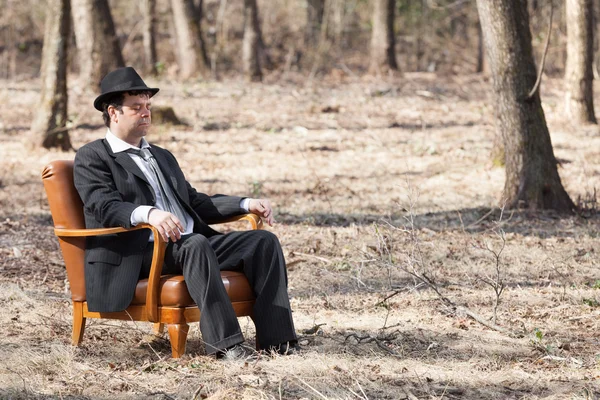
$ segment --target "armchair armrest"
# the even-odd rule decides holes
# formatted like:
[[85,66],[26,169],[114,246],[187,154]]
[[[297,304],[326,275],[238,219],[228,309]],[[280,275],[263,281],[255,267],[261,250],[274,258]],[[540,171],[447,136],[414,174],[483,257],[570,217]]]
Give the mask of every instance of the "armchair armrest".
[[249,222],[251,226],[251,230],[256,230],[261,229],[263,225],[262,218],[257,215],[252,213],[248,213],[248,214],[239,215],[219,222],[218,224],[220,224],[244,220]]
[[140,224],[129,229],[120,227],[110,228],[84,229],[71,229],[55,228],[55,234],[59,237],[85,237],[127,232],[143,229],[150,229],[153,233],[155,239],[151,266],[148,281],[148,288],[146,298],[146,310],[149,321],[156,322],[159,320],[158,307],[158,285],[160,281],[165,252],[167,244],[162,238],[157,229],[149,224]]

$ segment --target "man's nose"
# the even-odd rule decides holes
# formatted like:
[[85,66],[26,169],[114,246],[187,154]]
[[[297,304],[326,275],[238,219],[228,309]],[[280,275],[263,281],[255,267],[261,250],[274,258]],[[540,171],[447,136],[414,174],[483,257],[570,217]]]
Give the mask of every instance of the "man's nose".
[[143,108],[142,111],[141,117],[146,118],[150,116],[151,112],[151,110],[147,108]]

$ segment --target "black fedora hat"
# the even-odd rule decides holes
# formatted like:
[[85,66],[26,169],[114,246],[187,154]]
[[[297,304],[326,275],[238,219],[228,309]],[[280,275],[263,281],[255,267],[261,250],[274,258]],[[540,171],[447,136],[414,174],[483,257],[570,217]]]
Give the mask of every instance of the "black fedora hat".
[[113,95],[119,93],[133,91],[147,91],[151,92],[151,97],[155,95],[159,90],[158,88],[148,88],[134,68],[130,67],[124,67],[115,70],[107,74],[101,81],[101,94],[94,100],[94,106],[98,111],[103,111],[103,103]]

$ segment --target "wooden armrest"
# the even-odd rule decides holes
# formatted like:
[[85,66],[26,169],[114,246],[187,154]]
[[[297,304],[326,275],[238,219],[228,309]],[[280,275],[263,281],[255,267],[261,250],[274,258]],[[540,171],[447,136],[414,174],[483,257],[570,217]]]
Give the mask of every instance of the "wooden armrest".
[[55,234],[59,237],[84,237],[95,236],[133,231],[146,228],[147,229],[156,230],[151,225],[147,224],[139,224],[139,225],[129,228],[116,227],[112,228],[79,229],[75,229],[55,228],[54,230]]
[[150,229],[153,233],[155,238],[153,252],[152,261],[148,281],[148,286],[146,300],[146,308],[149,321],[154,322],[158,322],[159,318],[158,309],[158,285],[160,281],[165,252],[167,244],[162,238],[157,229],[149,224],[140,224],[131,228],[124,228],[120,227],[110,228],[84,229],[74,229],[54,228],[55,234],[59,237],[86,237],[128,232],[143,229]]
[[251,226],[251,230],[256,230],[261,229],[263,225],[262,218],[257,215],[252,213],[240,215],[218,222],[217,224],[221,224],[238,221],[243,220],[248,221]]

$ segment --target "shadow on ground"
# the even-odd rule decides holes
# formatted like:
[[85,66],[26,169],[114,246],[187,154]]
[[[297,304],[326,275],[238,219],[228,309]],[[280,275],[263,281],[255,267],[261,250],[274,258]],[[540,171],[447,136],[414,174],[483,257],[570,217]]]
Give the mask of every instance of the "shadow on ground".
[[[452,231],[461,231],[472,233],[487,231],[498,226],[508,233],[517,233],[524,236],[534,236],[542,238],[555,237],[572,237],[574,228],[587,229],[593,234],[600,234],[599,224],[600,216],[597,212],[592,212],[585,216],[577,215],[561,215],[551,211],[535,212],[516,210],[506,210],[492,209],[484,207],[462,209],[413,215],[412,219],[416,230],[426,228],[435,232]],[[278,222],[291,225],[309,225],[323,227],[344,227],[355,225],[390,224],[397,227],[410,227],[410,213],[378,214],[361,214],[317,213],[302,214],[282,213],[277,215]]]

